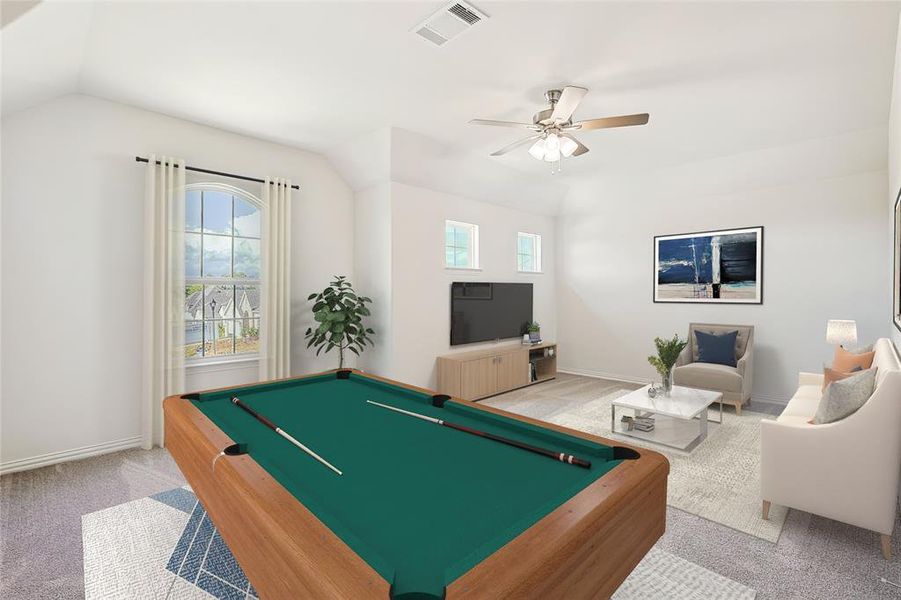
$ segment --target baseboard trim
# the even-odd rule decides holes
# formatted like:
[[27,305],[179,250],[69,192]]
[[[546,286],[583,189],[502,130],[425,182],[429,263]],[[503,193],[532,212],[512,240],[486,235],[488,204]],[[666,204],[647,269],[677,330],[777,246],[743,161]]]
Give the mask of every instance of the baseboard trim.
[[[627,383],[646,385],[652,383],[657,380],[642,378],[601,371],[580,369],[565,367],[558,367],[558,372],[596,378],[605,379]],[[761,402],[783,406],[787,405],[786,399],[756,394],[752,394],[752,400],[756,400]]]
[[141,436],[134,437],[111,441],[58,452],[49,453],[33,457],[0,463],[0,475],[12,473],[81,459],[141,446]]
[[760,402],[779,405],[784,407],[788,404],[788,400],[781,398],[756,394],[752,394],[752,400],[756,400]]
[[621,382],[646,385],[652,382],[650,379],[640,378],[607,372],[601,371],[580,369],[565,367],[558,367],[557,371],[564,373],[584,376],[603,379],[607,379]]

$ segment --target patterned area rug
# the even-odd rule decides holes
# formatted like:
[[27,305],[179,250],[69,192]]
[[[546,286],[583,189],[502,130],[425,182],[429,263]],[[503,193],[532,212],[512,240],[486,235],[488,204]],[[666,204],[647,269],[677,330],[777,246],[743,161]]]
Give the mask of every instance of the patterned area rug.
[[739,417],[726,408],[723,425],[710,424],[707,438],[689,454],[669,449],[629,437],[610,435],[611,402],[639,386],[574,375],[561,374],[558,379],[484,400],[484,404],[600,436],[620,439],[631,444],[647,447],[665,454],[670,461],[671,469],[668,484],[668,505],[774,543],[778,540],[788,512],[787,508],[773,505],[769,520],[761,519],[760,476],[760,420],[771,416],[745,411]]
[[[256,598],[255,591],[192,492],[182,487],[85,515],[82,519],[86,600],[96,600],[112,598],[197,599],[244,600]],[[752,600],[756,594],[754,590],[662,550],[652,549],[614,595],[614,600]]]

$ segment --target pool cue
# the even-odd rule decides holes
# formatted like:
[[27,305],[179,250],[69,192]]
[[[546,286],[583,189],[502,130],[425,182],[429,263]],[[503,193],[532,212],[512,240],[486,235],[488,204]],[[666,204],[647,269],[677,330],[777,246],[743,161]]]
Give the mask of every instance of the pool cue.
[[238,397],[232,397],[232,403],[246,411],[259,421],[274,431],[319,462],[333,471],[340,476],[342,472],[330,463],[286,432],[277,426],[271,421],[258,413],[245,404]]
[[548,457],[558,461],[588,469],[592,464],[573,455],[555,451],[521,442],[462,425],[457,424],[436,418],[373,401],[367,400],[366,402],[380,407],[453,429],[502,443]]

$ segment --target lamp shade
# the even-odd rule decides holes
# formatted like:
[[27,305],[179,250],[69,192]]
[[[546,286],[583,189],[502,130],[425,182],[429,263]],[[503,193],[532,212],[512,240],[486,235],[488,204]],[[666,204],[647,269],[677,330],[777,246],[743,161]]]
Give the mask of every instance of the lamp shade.
[[836,345],[853,344],[857,344],[857,333],[856,322],[853,320],[827,320],[827,326],[826,339],[828,343]]
[[544,138],[538,140],[530,147],[529,151],[530,155],[539,160],[544,160],[546,152],[546,146]]

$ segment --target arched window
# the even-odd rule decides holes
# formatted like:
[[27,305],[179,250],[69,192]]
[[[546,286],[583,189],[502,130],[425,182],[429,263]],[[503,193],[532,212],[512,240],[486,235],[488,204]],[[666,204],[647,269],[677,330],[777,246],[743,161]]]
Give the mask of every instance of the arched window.
[[255,354],[259,352],[261,252],[262,217],[260,201],[245,191],[226,185],[209,183],[188,185],[186,190],[185,241],[185,356],[187,360]]

